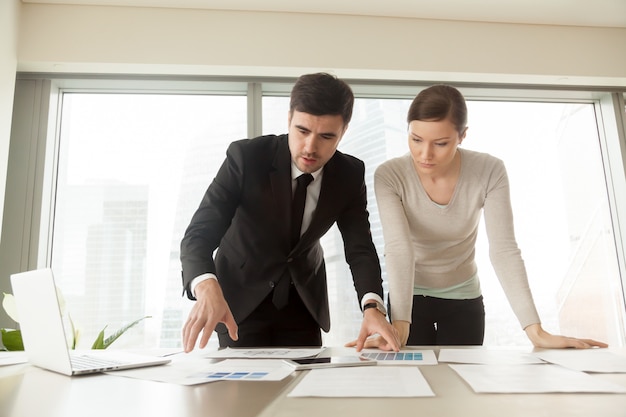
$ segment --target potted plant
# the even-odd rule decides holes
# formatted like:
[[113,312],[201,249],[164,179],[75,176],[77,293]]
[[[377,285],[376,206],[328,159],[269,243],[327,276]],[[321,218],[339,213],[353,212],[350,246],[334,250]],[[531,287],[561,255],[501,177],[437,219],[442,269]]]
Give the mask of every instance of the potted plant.
[[[125,325],[112,334],[105,338],[105,334],[106,326],[100,331],[96,339],[92,344],[91,349],[106,349],[116,340],[129,329],[150,316],[145,316]],[[0,328],[1,339],[3,347],[0,347],[0,350],[11,351],[18,351],[25,350],[20,329],[12,329]],[[3,297],[2,306],[11,319],[19,324],[19,320],[13,294],[3,293]],[[75,349],[79,339],[80,332],[75,326],[69,314],[68,317],[71,327],[71,337],[70,348]],[[65,309],[65,302],[58,288],[57,293],[61,306],[62,313]]]

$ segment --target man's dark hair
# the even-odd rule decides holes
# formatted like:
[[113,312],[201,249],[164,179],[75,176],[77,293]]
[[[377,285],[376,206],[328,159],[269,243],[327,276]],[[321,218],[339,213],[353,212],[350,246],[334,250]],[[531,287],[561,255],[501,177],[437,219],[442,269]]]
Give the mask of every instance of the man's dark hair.
[[316,116],[331,115],[341,115],[346,126],[351,120],[354,102],[354,96],[352,91],[348,84],[334,76],[326,73],[304,74],[297,80],[291,92],[290,109],[290,113],[297,111],[311,114]]

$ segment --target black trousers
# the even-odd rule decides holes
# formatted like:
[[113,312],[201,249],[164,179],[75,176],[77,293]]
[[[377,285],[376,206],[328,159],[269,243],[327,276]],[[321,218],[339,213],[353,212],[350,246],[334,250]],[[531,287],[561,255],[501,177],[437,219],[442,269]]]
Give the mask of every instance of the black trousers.
[[226,326],[220,322],[216,328],[220,347],[294,347],[298,346],[317,347],[322,345],[321,330],[318,324],[313,318],[292,285],[289,292],[289,300],[287,306],[279,310],[273,305],[271,292],[253,312],[238,325],[238,340],[234,341],[229,337]]
[[413,300],[412,320],[407,345],[482,345],[484,340],[485,320],[483,296],[473,299],[455,300],[416,295]]

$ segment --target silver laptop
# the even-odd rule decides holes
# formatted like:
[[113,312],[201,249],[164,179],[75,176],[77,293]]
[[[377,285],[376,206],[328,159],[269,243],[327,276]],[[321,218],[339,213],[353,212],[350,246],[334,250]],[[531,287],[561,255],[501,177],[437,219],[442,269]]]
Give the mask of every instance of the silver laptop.
[[57,297],[53,274],[51,269],[40,269],[11,275],[11,280],[24,346],[29,362],[39,367],[67,375],[76,375],[165,364],[171,361],[162,357],[134,354],[117,350],[94,350],[83,352],[69,350],[63,323],[62,315]]

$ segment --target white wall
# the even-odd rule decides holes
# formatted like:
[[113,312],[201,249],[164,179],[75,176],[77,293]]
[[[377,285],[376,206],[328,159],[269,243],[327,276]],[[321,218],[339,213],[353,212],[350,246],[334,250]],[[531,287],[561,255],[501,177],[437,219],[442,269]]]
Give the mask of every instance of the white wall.
[[314,70],[327,70],[346,78],[374,78],[407,80],[470,81],[626,86],[626,29],[504,24],[357,16],[283,13],[264,13],[181,9],[23,4],[21,16],[17,70],[52,72],[295,76]]
[[[20,4],[20,0],[9,0],[0,2],[0,201],[4,202],[7,173],[11,126],[13,102],[17,61],[17,42]],[[4,204],[0,204],[0,225],[2,224]]]

